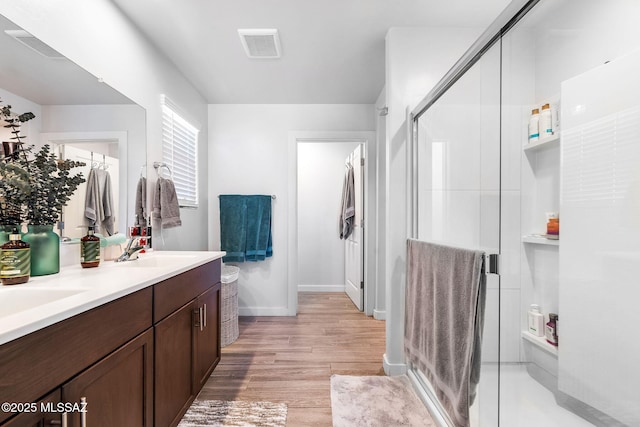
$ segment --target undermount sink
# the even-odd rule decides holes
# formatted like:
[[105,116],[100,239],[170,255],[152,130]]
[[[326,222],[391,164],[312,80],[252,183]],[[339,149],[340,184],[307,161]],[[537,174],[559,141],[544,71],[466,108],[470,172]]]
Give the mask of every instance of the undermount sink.
[[25,310],[40,306],[87,291],[84,289],[71,289],[39,288],[19,287],[22,285],[13,285],[14,287],[3,286],[0,290],[0,317],[7,316]]

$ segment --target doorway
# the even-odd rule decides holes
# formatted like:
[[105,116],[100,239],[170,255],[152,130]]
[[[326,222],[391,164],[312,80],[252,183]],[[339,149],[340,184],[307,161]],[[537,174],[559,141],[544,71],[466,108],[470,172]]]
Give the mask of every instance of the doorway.
[[[289,315],[296,315],[298,291],[345,292],[345,240],[340,240],[338,228],[340,205],[346,158],[361,144],[365,159],[363,178],[364,198],[362,227],[363,250],[362,267],[364,287],[361,308],[368,315],[372,315],[375,301],[376,284],[375,275],[375,202],[376,198],[375,171],[375,132],[291,132],[289,138],[289,164],[290,168],[289,193],[290,204],[289,209],[290,224],[288,260],[289,264]],[[325,162],[331,158],[337,159],[331,166]],[[333,180],[333,185],[322,185],[326,180]]]

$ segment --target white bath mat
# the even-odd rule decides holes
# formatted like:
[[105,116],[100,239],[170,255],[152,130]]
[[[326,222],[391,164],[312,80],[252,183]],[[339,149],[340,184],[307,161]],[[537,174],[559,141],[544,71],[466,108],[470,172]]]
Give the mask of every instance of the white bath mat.
[[390,377],[384,376],[354,376],[332,375],[331,380],[331,402],[333,422],[333,427],[383,427],[400,426],[435,427],[435,424],[426,408],[414,392],[409,379],[405,376]]

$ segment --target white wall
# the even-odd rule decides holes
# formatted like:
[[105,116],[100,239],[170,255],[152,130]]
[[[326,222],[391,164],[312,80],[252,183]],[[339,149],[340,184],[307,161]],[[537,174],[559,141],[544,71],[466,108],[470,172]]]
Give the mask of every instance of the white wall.
[[[38,145],[42,124],[42,108],[40,105],[12,93],[4,89],[0,88],[0,98],[3,106],[11,105],[11,111],[16,114],[22,114],[27,112],[31,112],[35,115],[34,119],[22,124],[21,129],[21,135],[27,137],[23,140],[27,145],[34,144]],[[0,126],[0,141],[8,141],[11,136],[10,130]]]
[[295,224],[295,219],[288,218],[289,131],[358,131],[375,129],[373,105],[292,105],[280,104],[276,105],[214,104],[209,106],[209,195],[209,249],[217,251],[220,247],[219,212],[218,195],[232,193],[277,195],[273,205],[272,224],[274,256],[262,262],[240,264],[239,291],[239,314],[244,315],[286,315],[288,311],[288,229]]
[[376,288],[375,300],[373,317],[379,320],[386,320],[386,289],[384,285],[385,269],[386,244],[385,239],[386,235],[385,231],[386,219],[384,207],[386,191],[384,191],[386,180],[386,146],[387,130],[386,132],[388,114],[381,113],[386,106],[386,90],[383,88],[375,104],[376,110],[376,135],[377,139],[376,144],[376,195],[376,237],[374,257],[376,261],[376,277],[378,281]]
[[[127,133],[127,145],[126,170],[120,174],[122,186],[120,190],[121,194],[126,194],[124,211],[119,213],[120,230],[125,229],[126,225],[133,225],[134,219],[135,190],[140,174],[141,168],[146,162],[146,129],[145,110],[139,106],[133,105],[93,105],[71,106],[43,106],[42,113],[42,132],[86,132],[123,131]],[[118,157],[118,153],[114,153],[114,157]],[[121,163],[120,167],[126,166]],[[150,197],[148,202],[150,206]]]
[[181,209],[183,227],[163,231],[162,240],[157,226],[154,230],[154,247],[158,249],[207,249],[206,234],[202,230],[206,227],[208,199],[206,158],[207,154],[206,104],[203,98],[164,55],[160,54],[110,0],[94,0],[90,2],[63,0],[52,2],[44,0],[26,0],[18,2],[1,2],[0,13],[109,85],[146,109],[146,128],[148,176],[153,177],[152,162],[162,160],[160,95],[165,94],[200,123],[199,159],[198,170],[200,207],[196,209]]
[[415,107],[418,103],[462,55],[481,33],[483,29],[473,28],[391,28],[386,36],[386,100],[389,111],[386,123],[387,130],[385,160],[386,176],[384,202],[386,254],[385,258],[386,316],[386,352],[384,358],[385,371],[390,374],[401,373],[406,369],[404,357],[404,302],[406,261],[407,215],[408,168],[406,111]]
[[339,238],[338,222],[345,168],[345,159],[359,145],[354,142],[306,142],[298,144],[298,287],[299,291],[344,291],[345,279],[345,242]]

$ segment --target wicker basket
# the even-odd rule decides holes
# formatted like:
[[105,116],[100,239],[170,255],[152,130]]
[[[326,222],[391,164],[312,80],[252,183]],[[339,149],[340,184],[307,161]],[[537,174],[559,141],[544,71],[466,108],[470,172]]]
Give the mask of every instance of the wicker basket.
[[238,280],[239,268],[232,266],[223,266],[221,285],[221,346],[224,347],[234,342],[239,337],[238,318],[238,299],[237,295],[238,289]]

